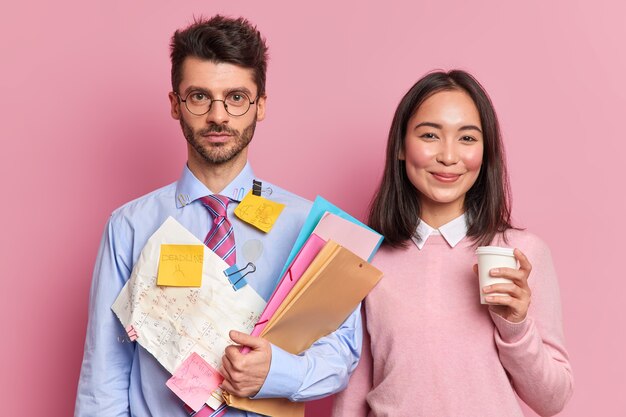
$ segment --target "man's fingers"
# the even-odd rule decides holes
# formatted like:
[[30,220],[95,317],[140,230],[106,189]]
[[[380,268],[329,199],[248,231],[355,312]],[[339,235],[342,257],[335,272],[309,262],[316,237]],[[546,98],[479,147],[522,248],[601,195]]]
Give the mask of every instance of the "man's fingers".
[[240,345],[247,346],[253,349],[253,350],[259,348],[263,347],[266,342],[264,339],[246,334],[235,330],[230,330],[229,335],[232,341]]

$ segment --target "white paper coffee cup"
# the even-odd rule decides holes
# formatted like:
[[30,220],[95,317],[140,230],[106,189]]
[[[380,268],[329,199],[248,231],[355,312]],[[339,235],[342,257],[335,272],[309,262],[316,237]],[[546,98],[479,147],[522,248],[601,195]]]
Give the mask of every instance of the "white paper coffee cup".
[[[494,246],[483,246],[477,248],[476,253],[478,260],[479,288],[481,304],[488,304],[484,298],[485,295],[482,290],[485,286],[502,283],[511,283],[512,281],[505,278],[493,277],[489,275],[489,271],[494,268],[508,268],[517,269],[517,261],[514,256],[514,249]],[[493,293],[489,295],[504,295],[500,293]]]

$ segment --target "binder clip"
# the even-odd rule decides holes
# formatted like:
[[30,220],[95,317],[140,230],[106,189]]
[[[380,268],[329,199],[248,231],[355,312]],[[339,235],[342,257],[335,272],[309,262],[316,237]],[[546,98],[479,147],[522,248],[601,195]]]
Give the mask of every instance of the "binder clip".
[[253,180],[252,194],[256,196],[261,196],[262,187],[262,183],[261,181]]
[[256,271],[256,266],[252,262],[248,262],[244,268],[238,269],[238,266],[235,264],[223,271],[225,276],[227,277],[233,288],[236,291],[245,286],[247,283],[245,276]]

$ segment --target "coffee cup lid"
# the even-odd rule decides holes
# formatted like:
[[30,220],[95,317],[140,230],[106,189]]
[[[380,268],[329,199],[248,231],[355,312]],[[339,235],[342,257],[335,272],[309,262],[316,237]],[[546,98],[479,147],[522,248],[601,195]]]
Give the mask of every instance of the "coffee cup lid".
[[488,254],[499,255],[510,256],[514,256],[514,249],[510,248],[501,247],[495,246],[481,246],[476,249],[475,253],[478,255]]

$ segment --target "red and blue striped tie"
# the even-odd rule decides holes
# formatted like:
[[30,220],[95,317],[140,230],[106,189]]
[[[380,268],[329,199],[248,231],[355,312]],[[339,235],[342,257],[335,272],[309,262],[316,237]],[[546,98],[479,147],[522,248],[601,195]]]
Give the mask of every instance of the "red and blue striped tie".
[[230,199],[221,195],[213,194],[200,199],[212,215],[214,219],[213,226],[207,235],[204,242],[206,246],[223,259],[227,263],[232,266],[236,261],[235,239],[232,225],[227,217],[227,209]]

